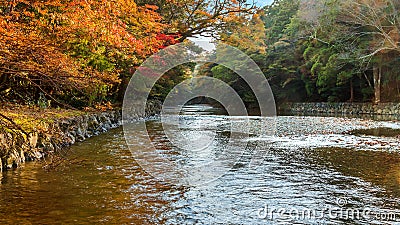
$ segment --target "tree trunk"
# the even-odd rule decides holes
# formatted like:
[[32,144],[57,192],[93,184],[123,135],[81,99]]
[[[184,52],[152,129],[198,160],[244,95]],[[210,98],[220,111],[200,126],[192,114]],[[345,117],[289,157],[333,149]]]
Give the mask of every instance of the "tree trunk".
[[374,65],[373,69],[374,87],[375,100],[373,101],[376,103],[380,103],[381,101],[381,85],[382,69],[380,63],[378,63]]
[[350,83],[350,97],[349,102],[351,102],[351,104],[354,100],[354,92],[353,81],[351,78]]

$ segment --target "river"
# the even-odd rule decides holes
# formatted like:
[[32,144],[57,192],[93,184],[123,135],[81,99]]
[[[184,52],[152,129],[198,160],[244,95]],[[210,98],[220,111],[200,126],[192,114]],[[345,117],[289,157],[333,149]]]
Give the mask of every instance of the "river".
[[[62,164],[51,170],[43,169],[44,162],[31,162],[25,164],[20,168],[2,173],[0,188],[0,224],[225,224],[395,224],[400,222],[400,168],[399,139],[395,136],[399,133],[400,123],[395,121],[378,121],[356,118],[318,117],[304,116],[278,116],[276,120],[277,130],[274,136],[258,138],[249,137],[250,141],[264,142],[269,144],[268,150],[263,153],[263,159],[256,167],[249,167],[238,162],[221,177],[205,185],[193,187],[163,183],[150,175],[138,165],[126,145],[122,128],[116,129],[72,146],[65,155],[72,162]],[[203,106],[195,106],[186,110],[185,119],[190,124],[212,124],[217,128],[229,118]],[[184,159],[187,155],[167,144],[158,119],[146,121],[148,130],[155,144],[179,160]],[[219,135],[216,142],[224,143],[224,135]],[[251,116],[250,120],[256,123],[259,118]],[[211,145],[217,150],[223,145]],[[135,150],[139,151],[143,147],[138,145]],[[191,132],[198,132],[198,127]],[[193,156],[190,161],[197,160]]]

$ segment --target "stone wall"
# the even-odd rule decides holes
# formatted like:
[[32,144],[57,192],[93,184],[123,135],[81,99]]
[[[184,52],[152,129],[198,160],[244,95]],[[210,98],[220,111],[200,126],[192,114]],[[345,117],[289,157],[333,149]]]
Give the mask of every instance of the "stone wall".
[[[63,148],[70,146],[76,142],[80,142],[86,139],[122,125],[122,121],[121,110],[113,111],[93,113],[89,113],[85,115],[62,119],[57,120],[49,124],[43,124],[44,128],[37,132],[33,132],[26,134],[21,131],[10,130],[6,132],[0,133],[0,170],[18,167],[22,162],[41,159],[50,153],[54,153]],[[132,115],[135,119],[138,119],[154,115],[159,113],[161,108],[161,103],[153,101],[148,104],[145,112]]]
[[382,103],[378,104],[366,103],[285,103],[279,107],[279,112],[284,113],[294,113],[317,114],[332,114],[355,115],[366,115],[364,114],[373,115],[387,115],[400,116],[400,103]]

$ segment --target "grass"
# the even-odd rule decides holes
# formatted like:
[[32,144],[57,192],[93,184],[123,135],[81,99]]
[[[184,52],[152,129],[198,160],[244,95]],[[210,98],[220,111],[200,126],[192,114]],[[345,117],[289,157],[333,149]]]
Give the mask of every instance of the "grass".
[[42,109],[36,106],[31,106],[19,105],[8,103],[0,103],[1,105],[0,109],[0,113],[6,116],[11,119],[25,131],[30,132],[35,130],[39,130],[43,128],[48,124],[53,122],[58,119],[74,117],[89,113],[87,111],[66,109],[58,109],[54,108]]

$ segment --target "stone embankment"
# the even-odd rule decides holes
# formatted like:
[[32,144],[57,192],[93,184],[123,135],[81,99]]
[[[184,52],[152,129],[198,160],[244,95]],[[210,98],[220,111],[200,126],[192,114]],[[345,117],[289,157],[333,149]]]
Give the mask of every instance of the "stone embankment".
[[[120,126],[122,123],[121,109],[115,111],[99,112],[66,118],[58,119],[50,123],[42,124],[40,131],[34,131],[27,133],[19,130],[3,129],[0,130],[0,170],[18,167],[22,162],[41,159],[47,155],[56,152],[77,142],[83,141],[86,139]],[[147,107],[146,111],[132,116],[138,119],[154,115],[160,113],[161,105],[159,102],[151,102]]]
[[316,114],[331,114],[354,115],[387,115],[400,116],[400,103],[382,103],[378,104],[366,103],[285,103],[279,107],[279,111],[285,113],[293,113]]

